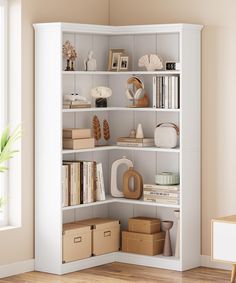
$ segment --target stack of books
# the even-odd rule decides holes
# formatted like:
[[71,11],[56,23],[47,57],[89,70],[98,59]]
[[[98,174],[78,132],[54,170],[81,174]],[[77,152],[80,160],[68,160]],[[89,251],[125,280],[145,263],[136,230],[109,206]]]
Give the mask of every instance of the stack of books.
[[149,147],[154,146],[154,138],[136,138],[124,137],[121,137],[117,138],[117,145],[120,146],[141,147]]
[[151,202],[153,202],[162,204],[166,204],[179,205],[180,193],[179,189],[179,185],[165,186],[153,184],[144,184],[144,192],[143,190],[144,197],[144,201]]
[[89,203],[97,201],[105,200],[105,192],[103,175],[102,164],[94,161],[63,161],[62,170],[62,205],[63,207],[76,205]]
[[63,103],[63,109],[78,108],[91,108],[91,102],[89,101],[80,101],[78,100],[74,101],[64,100]]
[[91,129],[77,128],[64,128],[63,131],[63,148],[68,149],[78,149],[93,148],[95,145],[95,141],[92,135]]
[[153,77],[153,107],[156,108],[177,109],[179,108],[180,101],[179,100],[179,76],[177,75],[170,75],[168,76],[157,76]]

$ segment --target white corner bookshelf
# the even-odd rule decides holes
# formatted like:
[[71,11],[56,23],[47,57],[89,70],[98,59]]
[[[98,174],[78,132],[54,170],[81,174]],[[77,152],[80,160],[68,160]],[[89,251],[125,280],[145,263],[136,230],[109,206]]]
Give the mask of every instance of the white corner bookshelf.
[[[57,274],[62,274],[116,261],[181,271],[200,266],[200,194],[201,118],[200,67],[201,55],[201,26],[192,24],[175,24],[128,26],[113,26],[61,23],[34,23],[35,35],[35,270]],[[119,252],[112,253],[67,263],[62,263],[62,224],[93,217],[108,217],[121,219],[121,230],[127,229],[128,218],[135,216],[157,217],[163,220],[174,220],[174,225],[170,232],[173,252],[175,248],[177,223],[173,209],[180,209],[180,257],[148,256]],[[180,172],[180,205],[160,204],[122,198],[115,198],[110,195],[111,164],[123,156],[131,159],[136,169],[141,173],[144,183],[153,183],[156,172],[169,171]],[[69,160],[94,160],[102,163],[106,190],[106,200],[62,208],[62,163],[64,159]],[[153,76],[174,75],[179,77],[180,89],[180,109],[136,108],[129,108],[125,93],[127,79],[131,76],[138,76],[143,82],[151,104],[152,100]],[[145,136],[153,136],[156,125],[163,122],[174,122],[180,129],[179,147],[171,149],[152,147],[123,147],[115,145],[117,137],[128,135],[130,130],[142,124]],[[78,128],[91,128],[93,115],[97,114],[99,120],[108,119],[112,136],[108,146],[101,140],[101,146],[92,148],[76,150],[63,149],[62,140],[62,131],[63,127]],[[113,95],[108,99],[108,108],[96,108],[93,100],[91,108],[71,109],[63,109],[63,94],[78,92],[91,101],[90,92],[91,88],[102,85],[110,87]],[[144,54],[159,54],[164,61],[175,61],[180,63],[180,71],[167,71],[163,70],[151,72],[138,68],[138,59]],[[107,71],[109,49],[124,48],[130,59],[129,70],[125,72]],[[75,66],[75,71],[64,71],[66,63],[62,56],[62,45],[67,39],[75,46],[78,56]],[[83,62],[90,50],[94,51],[98,71],[84,71]]]

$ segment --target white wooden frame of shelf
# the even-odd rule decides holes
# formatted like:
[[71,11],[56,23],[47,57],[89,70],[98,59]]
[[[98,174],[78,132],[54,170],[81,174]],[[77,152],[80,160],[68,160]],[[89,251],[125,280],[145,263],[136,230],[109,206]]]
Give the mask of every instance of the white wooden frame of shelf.
[[162,71],[121,71],[123,72],[117,71],[62,71],[62,74],[65,75],[180,75],[182,71],[178,70],[172,71],[164,70],[160,70]]
[[81,204],[72,206],[67,206],[62,208],[63,211],[75,209],[79,208],[83,208],[93,206],[102,205],[112,203],[122,203],[131,204],[136,205],[134,204],[151,206],[160,207],[165,207],[169,208],[178,209],[180,208],[180,205],[168,204],[163,204],[152,202],[143,201],[142,199],[138,200],[129,199],[123,198],[115,198],[109,195],[106,195],[106,200],[102,201],[98,201],[90,203],[85,204]]
[[100,107],[102,108],[97,107],[98,108],[94,107],[90,108],[82,108],[64,109],[62,110],[64,114],[65,113],[82,112],[93,112],[112,111],[129,111],[146,112],[144,111],[151,112],[180,112],[180,109],[154,108],[150,107],[142,108],[124,107]]
[[180,153],[180,148],[170,148],[172,149],[166,148],[148,147],[138,147],[124,146],[120,146],[113,145],[109,146],[100,146],[92,148],[80,149],[72,150],[74,149],[64,149],[62,150],[62,154],[69,154],[85,152],[103,151],[106,150],[126,150],[145,151],[157,152],[174,153]]

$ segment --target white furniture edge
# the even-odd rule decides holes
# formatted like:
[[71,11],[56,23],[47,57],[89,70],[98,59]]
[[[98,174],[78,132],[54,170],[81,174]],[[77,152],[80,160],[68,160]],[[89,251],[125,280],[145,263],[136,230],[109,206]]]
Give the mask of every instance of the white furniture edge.
[[55,23],[39,23],[33,24],[34,28],[41,27],[41,28],[46,27],[49,25],[53,25],[61,28],[63,32],[82,33],[107,34],[105,35],[122,35],[129,34],[154,33],[158,32],[159,33],[174,32],[178,32],[181,30],[200,30],[204,27],[202,25],[192,24],[181,24],[183,23],[175,24],[164,24],[142,25],[116,26],[100,25],[86,24],[66,23],[62,23],[59,22]]

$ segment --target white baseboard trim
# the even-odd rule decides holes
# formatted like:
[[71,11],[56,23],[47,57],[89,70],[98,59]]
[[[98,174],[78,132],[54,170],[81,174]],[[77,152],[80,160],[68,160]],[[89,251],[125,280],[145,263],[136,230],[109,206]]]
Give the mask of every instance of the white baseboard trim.
[[232,265],[230,264],[212,261],[210,256],[202,255],[201,256],[201,266],[211,268],[219,269],[230,270],[232,269]]
[[32,260],[28,260],[14,263],[6,265],[4,265],[0,266],[0,278],[3,278],[15,275],[22,273],[33,271],[34,271],[34,259],[30,259]]

